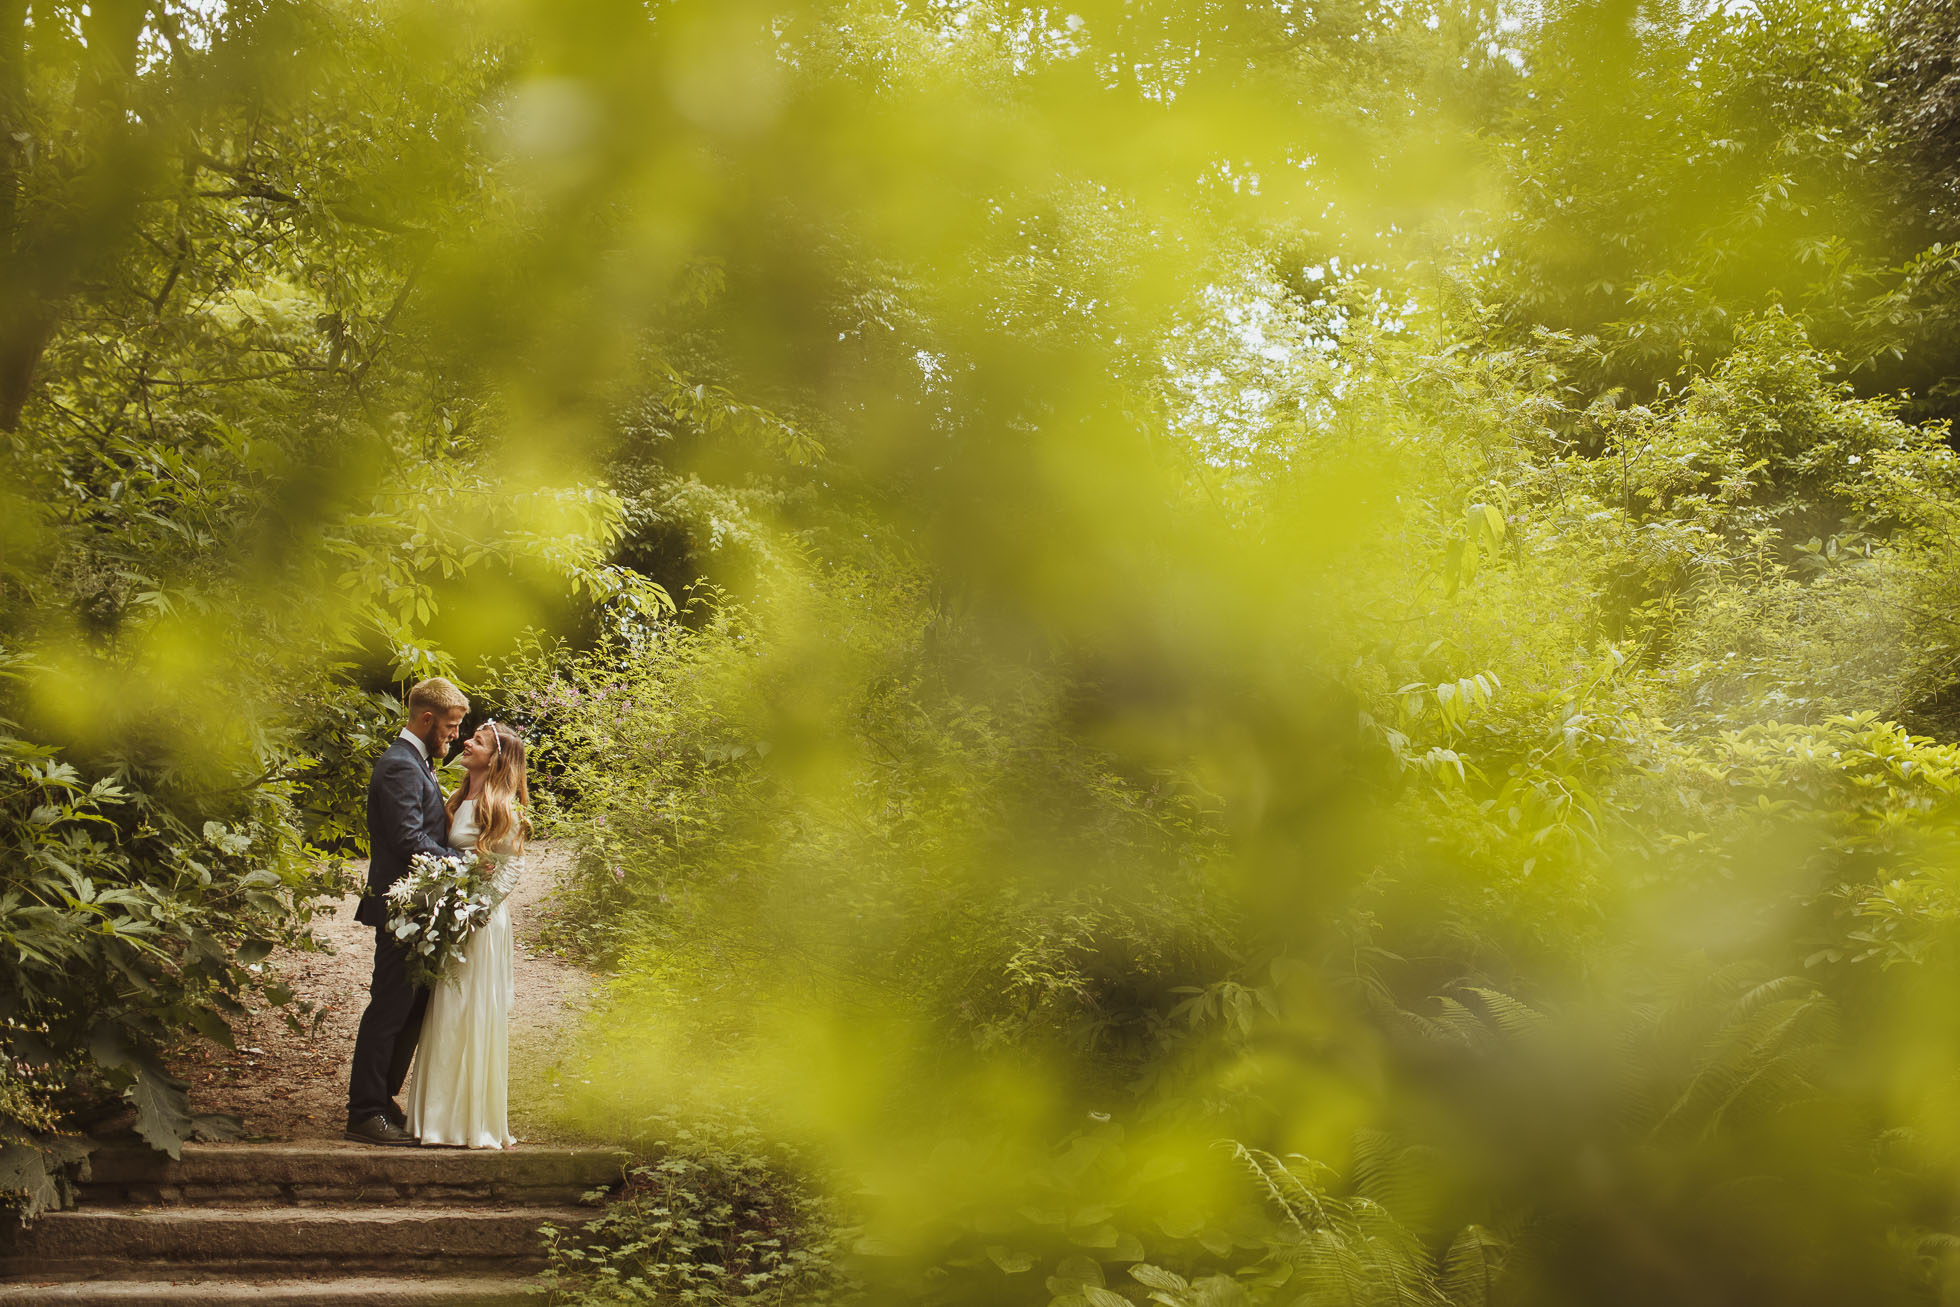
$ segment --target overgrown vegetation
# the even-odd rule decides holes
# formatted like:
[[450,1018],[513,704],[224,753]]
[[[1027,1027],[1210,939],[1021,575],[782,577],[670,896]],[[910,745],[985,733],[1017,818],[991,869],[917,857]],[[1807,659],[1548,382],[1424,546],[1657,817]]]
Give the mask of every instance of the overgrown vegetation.
[[[231,6],[220,13],[36,7],[9,29],[9,139],[62,144],[10,154],[9,260],[39,277],[0,345],[19,388],[6,543],[8,938],[5,1181],[31,1189],[78,1087],[129,1092],[163,1145],[197,1127],[155,1053],[259,983],[250,964],[302,928],[321,850],[353,847],[362,761],[387,732],[392,678],[447,669],[535,742],[542,819],[578,853],[554,936],[612,974],[566,1117],[591,1129],[674,1116],[625,1203],[553,1247],[559,1301],[1193,1304],[1939,1301],[1951,1293],[1956,1044],[1941,1013],[1954,976],[1956,465],[1950,442],[1955,232],[1945,11],[1916,3],[1307,5],[985,6]],[[99,211],[76,206],[119,149],[143,159]]]
[[539,1279],[548,1299],[586,1302],[711,1304],[763,1300],[819,1304],[848,1300],[848,1287],[840,1278],[839,1218],[834,1205],[798,1172],[794,1158],[724,1118],[705,1131],[673,1123],[643,1122],[629,1139],[648,1162],[627,1170],[624,1187],[606,1196],[605,1209],[578,1229],[545,1228],[551,1264]]
[[177,6],[114,3],[0,8],[0,577],[0,1133],[0,1185],[38,1209],[61,1195],[39,1159],[65,1160],[81,1147],[49,1136],[125,1099],[144,1138],[174,1155],[185,1138],[237,1126],[193,1111],[163,1057],[175,1040],[226,1041],[249,993],[281,1006],[291,995],[259,965],[273,947],[303,939],[311,900],[341,887],[323,853],[359,853],[366,767],[395,727],[397,680],[464,667],[508,638],[483,620],[526,622],[527,607],[658,602],[659,590],[609,564],[622,506],[595,484],[537,479],[485,455],[497,429],[489,397],[444,372],[401,310],[455,201],[476,190],[459,133],[495,64],[458,61],[432,77],[382,16],[336,6]]

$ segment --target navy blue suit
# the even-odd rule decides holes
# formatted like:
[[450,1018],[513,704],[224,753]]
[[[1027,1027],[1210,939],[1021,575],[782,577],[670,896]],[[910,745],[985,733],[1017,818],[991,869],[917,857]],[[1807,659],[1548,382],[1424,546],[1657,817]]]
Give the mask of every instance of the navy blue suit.
[[389,887],[406,874],[411,858],[417,853],[446,854],[447,817],[442,794],[432,769],[410,742],[398,735],[374,766],[367,798],[367,822],[371,853],[366,886],[355,915],[359,923],[378,927],[385,924],[388,910],[383,899]]
[[369,1003],[361,1018],[355,1046],[349,1092],[349,1124],[374,1115],[392,1115],[392,1101],[404,1084],[417,1041],[429,993],[408,980],[405,952],[386,931],[385,891],[405,874],[416,853],[446,854],[447,819],[441,791],[432,769],[412,743],[398,736],[374,766],[367,801],[370,860],[366,886],[355,915],[358,922],[376,927],[376,945]]

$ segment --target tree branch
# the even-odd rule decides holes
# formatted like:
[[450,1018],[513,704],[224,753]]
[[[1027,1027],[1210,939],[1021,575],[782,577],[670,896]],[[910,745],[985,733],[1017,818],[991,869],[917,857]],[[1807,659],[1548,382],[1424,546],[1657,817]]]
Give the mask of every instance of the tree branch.
[[288,368],[228,376],[177,379],[149,378],[147,385],[160,386],[191,387],[228,384],[277,378],[302,373],[329,373],[336,369],[323,365],[297,365]]

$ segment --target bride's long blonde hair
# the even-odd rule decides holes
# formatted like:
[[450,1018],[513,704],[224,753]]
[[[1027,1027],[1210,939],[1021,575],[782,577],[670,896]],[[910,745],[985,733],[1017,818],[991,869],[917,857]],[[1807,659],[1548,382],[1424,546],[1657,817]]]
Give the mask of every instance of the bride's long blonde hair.
[[530,833],[528,818],[528,790],[524,742],[514,731],[500,723],[490,722],[496,742],[492,762],[483,779],[480,791],[473,796],[467,796],[468,785],[459,786],[448,798],[444,808],[452,818],[465,797],[474,797],[477,804],[475,816],[479,829],[476,847],[479,852],[489,852],[508,840],[515,851],[521,852]]

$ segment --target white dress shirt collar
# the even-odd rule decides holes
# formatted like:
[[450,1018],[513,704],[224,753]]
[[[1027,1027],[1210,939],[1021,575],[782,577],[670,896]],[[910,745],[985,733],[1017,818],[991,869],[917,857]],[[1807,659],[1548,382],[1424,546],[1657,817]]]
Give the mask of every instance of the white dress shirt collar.
[[411,742],[420,756],[427,762],[429,758],[428,747],[422,739],[406,728],[400,731],[400,737]]

